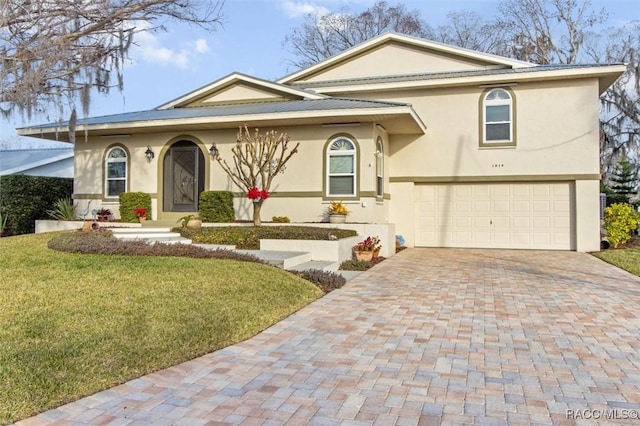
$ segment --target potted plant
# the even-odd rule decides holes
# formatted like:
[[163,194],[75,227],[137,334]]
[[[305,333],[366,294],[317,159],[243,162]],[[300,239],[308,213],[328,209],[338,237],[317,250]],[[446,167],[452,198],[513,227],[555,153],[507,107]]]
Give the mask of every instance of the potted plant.
[[350,212],[346,207],[341,201],[331,201],[328,208],[329,222],[332,223],[345,223],[346,217]]
[[145,208],[137,208],[134,210],[134,214],[139,221],[141,223],[147,220],[147,209]]
[[373,237],[369,236],[369,237],[353,246],[353,251],[356,259],[364,261],[370,261],[374,258],[378,257],[379,252],[381,248],[380,239],[377,237]]
[[96,214],[98,222],[99,221],[108,221],[112,213],[111,213],[110,209],[100,208],[102,209],[97,210]]
[[186,228],[184,227],[195,228],[200,228],[202,224],[202,221],[194,215],[190,214],[190,215],[183,216],[182,218],[178,219],[177,223],[180,223],[181,227]]

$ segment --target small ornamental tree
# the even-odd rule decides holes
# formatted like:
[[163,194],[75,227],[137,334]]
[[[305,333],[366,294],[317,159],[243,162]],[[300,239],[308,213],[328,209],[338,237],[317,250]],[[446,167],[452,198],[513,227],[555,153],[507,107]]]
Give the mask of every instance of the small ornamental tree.
[[253,220],[254,226],[261,226],[260,211],[263,203],[269,196],[269,190],[274,177],[278,174],[284,172],[285,165],[294,154],[298,152],[299,142],[289,151],[289,136],[285,133],[279,133],[273,130],[261,134],[257,128],[253,131],[253,134],[246,125],[239,128],[235,145],[232,149],[233,159],[233,165],[229,165],[219,154],[217,158],[219,164],[235,185],[242,189],[253,203]]

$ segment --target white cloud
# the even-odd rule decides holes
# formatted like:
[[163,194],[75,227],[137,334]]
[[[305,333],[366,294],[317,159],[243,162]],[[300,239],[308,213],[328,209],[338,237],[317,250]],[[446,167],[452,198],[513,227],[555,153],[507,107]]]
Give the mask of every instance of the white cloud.
[[325,14],[331,12],[326,7],[318,5],[314,3],[303,1],[285,0],[281,0],[279,3],[280,8],[282,9],[289,18],[295,18],[308,15],[309,14]]
[[166,45],[164,40],[151,32],[144,31],[137,34],[135,38],[135,44],[131,49],[129,54],[134,63],[145,62],[152,64],[171,67],[177,67],[181,69],[191,69],[195,68],[198,57],[208,52],[209,48],[205,39],[201,38],[185,42],[179,47]]

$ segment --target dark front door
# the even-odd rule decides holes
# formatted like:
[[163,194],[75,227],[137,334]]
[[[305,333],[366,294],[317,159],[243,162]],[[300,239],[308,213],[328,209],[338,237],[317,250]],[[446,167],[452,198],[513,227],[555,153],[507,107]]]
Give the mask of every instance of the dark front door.
[[198,211],[198,201],[199,195],[204,189],[204,157],[200,149],[193,143],[189,141],[179,141],[171,146],[164,159],[164,192],[163,196],[164,204],[164,211],[177,212],[194,212]]

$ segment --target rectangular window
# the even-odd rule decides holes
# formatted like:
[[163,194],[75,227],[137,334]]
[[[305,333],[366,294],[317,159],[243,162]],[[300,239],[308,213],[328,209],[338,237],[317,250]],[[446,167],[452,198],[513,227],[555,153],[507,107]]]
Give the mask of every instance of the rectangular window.
[[333,155],[329,157],[329,195],[354,195],[354,184],[355,180],[354,171],[354,155]]

